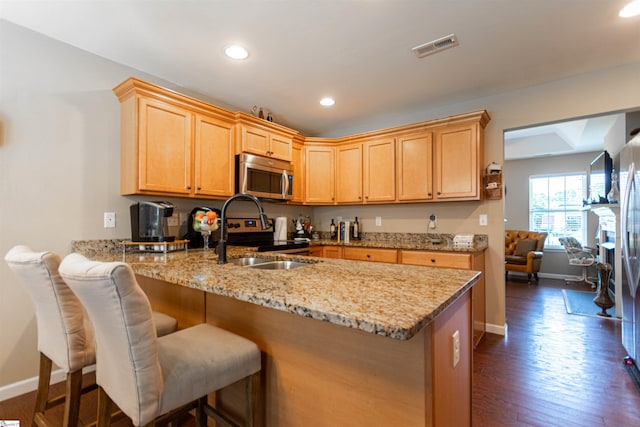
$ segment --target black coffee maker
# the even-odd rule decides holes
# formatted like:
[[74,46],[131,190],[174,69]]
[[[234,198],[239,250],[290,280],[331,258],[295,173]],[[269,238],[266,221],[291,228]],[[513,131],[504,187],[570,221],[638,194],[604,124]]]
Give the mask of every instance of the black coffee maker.
[[[195,207],[191,212],[188,219],[187,228],[187,233],[182,237],[186,240],[189,240],[188,247],[191,248],[203,248],[204,244],[204,240],[201,233],[193,228],[195,215],[199,212],[205,213],[208,211],[214,211],[219,219],[221,215],[221,211],[219,209],[206,207]],[[212,248],[216,247],[220,239],[221,226],[217,230],[213,231],[209,240],[209,247]]]
[[174,206],[167,202],[155,201],[149,202],[145,201],[141,201],[130,206],[132,237],[132,241],[137,242],[171,242],[175,240],[175,236],[169,236],[167,219],[173,215]]

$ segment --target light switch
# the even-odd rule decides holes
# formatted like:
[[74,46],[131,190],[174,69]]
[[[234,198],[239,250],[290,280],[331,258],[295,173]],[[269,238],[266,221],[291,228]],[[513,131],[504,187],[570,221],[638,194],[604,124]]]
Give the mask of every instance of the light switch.
[[480,214],[479,217],[479,225],[482,226],[487,226],[488,224],[488,218],[487,214]]
[[382,224],[382,220],[381,216],[376,216],[375,219],[375,225],[377,226],[381,226]]

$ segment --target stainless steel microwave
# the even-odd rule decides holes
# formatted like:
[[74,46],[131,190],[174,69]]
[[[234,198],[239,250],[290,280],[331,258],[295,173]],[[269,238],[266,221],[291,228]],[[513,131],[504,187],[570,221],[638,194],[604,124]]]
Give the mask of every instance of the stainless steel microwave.
[[293,198],[293,173],[291,163],[281,160],[244,153],[236,155],[236,192],[250,194],[260,198],[275,200],[289,200]]

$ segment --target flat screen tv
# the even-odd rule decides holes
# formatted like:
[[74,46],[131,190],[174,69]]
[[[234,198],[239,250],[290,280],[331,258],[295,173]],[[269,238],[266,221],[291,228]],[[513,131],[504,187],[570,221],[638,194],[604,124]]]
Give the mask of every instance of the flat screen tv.
[[613,166],[612,158],[610,156],[607,151],[603,151],[590,163],[589,184],[589,202],[593,204],[603,204],[608,203],[607,196],[611,188],[611,177]]

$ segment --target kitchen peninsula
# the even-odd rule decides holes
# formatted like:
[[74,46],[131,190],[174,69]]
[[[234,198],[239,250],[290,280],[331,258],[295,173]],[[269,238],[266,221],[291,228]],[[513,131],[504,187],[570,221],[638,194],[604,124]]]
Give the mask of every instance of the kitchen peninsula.
[[[294,258],[308,265],[289,270],[267,270],[230,264],[218,265],[213,251],[192,250],[165,254],[156,261],[150,255],[126,254],[124,259],[132,266],[154,307],[178,318],[180,328],[203,322],[214,324],[255,341],[264,353],[263,361],[266,426],[362,426],[391,425],[422,426],[471,425],[471,395],[472,312],[471,295],[481,273],[475,271],[308,257]],[[90,252],[76,246],[76,250],[98,260],[123,260],[123,254],[115,251]],[[232,410],[229,395],[239,395],[233,388],[217,395],[218,404]],[[251,249],[229,247],[229,258],[250,254]],[[265,255],[273,257],[293,259],[284,255]],[[457,339],[459,351],[453,350]]]

